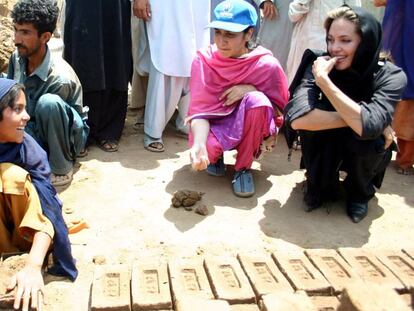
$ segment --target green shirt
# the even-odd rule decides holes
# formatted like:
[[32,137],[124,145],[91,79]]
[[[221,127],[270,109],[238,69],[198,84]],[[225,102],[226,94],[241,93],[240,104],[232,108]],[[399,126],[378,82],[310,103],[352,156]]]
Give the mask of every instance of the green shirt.
[[48,93],[58,95],[81,116],[85,124],[87,117],[87,108],[84,110],[82,99],[82,89],[81,84],[76,74],[70,65],[62,58],[53,56],[48,48],[45,57],[40,66],[36,68],[28,77],[26,73],[27,63],[27,59],[18,55],[16,50],[12,55],[9,63],[8,72],[8,78],[17,81],[25,86],[27,111],[31,118],[33,118],[35,109],[37,102],[41,96]]

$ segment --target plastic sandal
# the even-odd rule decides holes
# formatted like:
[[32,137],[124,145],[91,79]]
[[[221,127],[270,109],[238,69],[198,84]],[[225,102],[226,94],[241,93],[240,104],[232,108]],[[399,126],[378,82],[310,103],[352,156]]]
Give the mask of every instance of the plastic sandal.
[[216,177],[224,176],[225,174],[226,168],[225,166],[223,157],[220,157],[217,161],[217,162],[213,164],[211,162],[207,167],[207,173],[212,176],[218,176]]
[[252,174],[250,170],[241,170],[235,172],[234,178],[232,182],[233,186],[233,191],[236,196],[243,197],[251,197],[255,192],[254,183]]

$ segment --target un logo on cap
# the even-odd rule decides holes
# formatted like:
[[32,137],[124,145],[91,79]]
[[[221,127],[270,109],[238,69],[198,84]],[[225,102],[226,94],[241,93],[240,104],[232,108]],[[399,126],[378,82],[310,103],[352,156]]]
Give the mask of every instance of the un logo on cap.
[[233,17],[233,13],[231,12],[233,8],[233,6],[231,2],[229,1],[227,1],[223,3],[223,8],[222,6],[223,11],[221,12],[220,13],[220,17],[223,18],[228,19],[232,19]]

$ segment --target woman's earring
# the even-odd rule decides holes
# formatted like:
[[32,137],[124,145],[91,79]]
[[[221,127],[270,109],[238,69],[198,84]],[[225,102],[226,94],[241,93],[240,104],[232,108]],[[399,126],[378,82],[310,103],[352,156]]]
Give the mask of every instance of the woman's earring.
[[250,50],[254,50],[252,49],[256,48],[256,43],[253,41],[251,40],[247,42],[247,48]]

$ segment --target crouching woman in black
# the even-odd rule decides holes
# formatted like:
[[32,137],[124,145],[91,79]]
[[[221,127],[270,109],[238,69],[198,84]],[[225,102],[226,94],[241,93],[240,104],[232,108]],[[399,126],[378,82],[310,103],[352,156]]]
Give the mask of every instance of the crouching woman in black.
[[328,54],[306,51],[301,65],[291,86],[292,98],[285,110],[285,118],[287,126],[299,131],[302,147],[302,163],[306,171],[307,190],[304,199],[309,212],[329,200],[336,199],[339,188],[339,170],[344,170],[347,174],[343,184],[347,197],[347,214],[355,224],[366,216],[368,209],[368,202],[375,194],[375,187],[380,188],[386,168],[391,159],[392,130],[390,126],[396,103],[399,99],[406,83],[406,78],[402,70],[386,60],[380,59],[381,27],[374,17],[363,9],[343,6],[330,12],[325,22],[327,49]]

